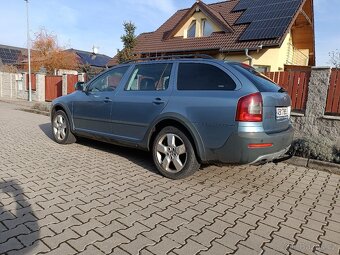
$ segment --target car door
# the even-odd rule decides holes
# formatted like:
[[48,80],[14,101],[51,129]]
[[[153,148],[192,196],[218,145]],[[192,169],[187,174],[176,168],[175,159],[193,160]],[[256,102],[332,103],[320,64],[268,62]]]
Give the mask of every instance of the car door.
[[150,124],[162,111],[166,105],[171,94],[173,86],[169,85],[172,83],[172,63],[157,63],[147,64],[136,64],[131,72],[130,76],[127,80],[125,86],[118,91],[114,101],[112,116],[112,130],[113,134],[121,138],[136,141],[142,140]]
[[73,104],[73,114],[75,129],[78,131],[89,132],[101,134],[111,134],[111,112],[116,89],[129,67],[127,66],[123,66],[108,71],[94,79],[90,84],[88,84],[85,90],[77,99]]

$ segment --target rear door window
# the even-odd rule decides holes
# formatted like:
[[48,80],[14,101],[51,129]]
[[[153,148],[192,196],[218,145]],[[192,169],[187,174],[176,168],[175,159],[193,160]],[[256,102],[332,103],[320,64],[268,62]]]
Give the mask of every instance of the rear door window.
[[180,63],[179,66],[178,72],[177,89],[180,90],[235,90],[236,84],[232,78],[229,75],[219,68],[215,66],[210,64],[194,63]]
[[152,91],[167,90],[169,85],[170,77],[172,68],[172,64],[168,63],[163,64],[142,64],[136,65],[125,88],[126,91]]
[[238,63],[231,63],[231,65],[248,78],[256,87],[260,92],[274,92],[283,91],[280,86],[279,86],[264,75],[256,71],[255,69],[250,66],[245,65]]

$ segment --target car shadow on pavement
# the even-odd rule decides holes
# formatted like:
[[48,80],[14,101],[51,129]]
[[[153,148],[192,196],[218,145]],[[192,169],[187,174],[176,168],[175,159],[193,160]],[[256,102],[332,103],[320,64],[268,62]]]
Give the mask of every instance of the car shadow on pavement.
[[152,156],[150,152],[145,151],[137,149],[120,146],[108,143],[93,140],[85,138],[77,138],[77,143],[82,145],[106,152],[118,155],[119,156],[125,158],[130,161],[139,166],[153,173],[155,173],[159,174],[158,170],[156,168],[153,163]]
[[39,127],[44,134],[52,140],[53,140],[52,128],[50,123],[47,123],[39,125]]
[[[153,173],[159,174],[153,163],[151,153],[144,151],[136,149],[119,146],[113,144],[97,141],[91,139],[83,138],[77,138],[77,143],[82,145],[103,151],[121,156]],[[40,124],[39,127],[44,134],[49,138],[54,141],[54,140],[50,123]]]
[[0,254],[30,254],[33,249],[39,244],[40,230],[38,220],[35,216],[30,203],[27,199],[21,186],[14,180],[0,181],[0,250]]

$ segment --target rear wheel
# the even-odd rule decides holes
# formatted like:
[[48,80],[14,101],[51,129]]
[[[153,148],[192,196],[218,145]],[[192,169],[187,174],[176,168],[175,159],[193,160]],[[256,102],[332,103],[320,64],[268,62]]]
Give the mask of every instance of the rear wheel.
[[76,142],[76,138],[75,137],[72,133],[70,128],[70,124],[68,119],[67,116],[64,111],[60,110],[54,114],[52,124],[52,130],[55,141],[60,144],[70,144]]
[[170,126],[171,127],[166,127],[159,132],[154,141],[152,153],[154,162],[157,168],[161,174],[169,178],[174,179],[181,179],[191,175],[199,169],[200,165],[197,160],[193,146],[187,136],[180,130],[174,127]]

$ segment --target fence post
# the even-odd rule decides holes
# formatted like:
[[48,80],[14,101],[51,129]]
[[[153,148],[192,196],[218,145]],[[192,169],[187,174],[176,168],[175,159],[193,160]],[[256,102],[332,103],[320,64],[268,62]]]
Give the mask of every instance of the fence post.
[[330,81],[331,71],[331,67],[312,67],[311,75],[308,87],[308,92],[305,115],[306,117],[319,118],[324,116],[325,108],[326,108],[327,96]]
[[36,74],[36,87],[37,101],[41,102],[45,102],[45,74],[43,73],[40,73]]
[[78,81],[81,82],[85,82],[85,73],[82,73],[78,74]]
[[67,87],[68,89],[67,82],[67,74],[63,74],[62,77],[62,93],[63,97],[65,95],[67,95]]

